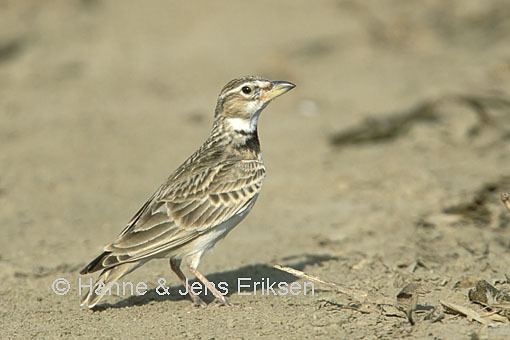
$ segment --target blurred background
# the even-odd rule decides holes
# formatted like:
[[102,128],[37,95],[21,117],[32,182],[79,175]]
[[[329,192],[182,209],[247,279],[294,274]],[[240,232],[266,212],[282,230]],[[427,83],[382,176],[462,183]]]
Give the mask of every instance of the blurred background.
[[[231,296],[234,308],[193,309],[187,300],[173,299],[112,297],[105,312],[91,314],[80,309],[76,290],[61,298],[49,290],[56,276],[76,281],[78,271],[120,232],[131,216],[169,174],[207,138],[218,93],[228,80],[249,74],[296,83],[298,87],[266,108],[258,128],[269,175],[254,211],[203,263],[202,271],[217,280],[253,275],[288,280],[271,269],[272,263],[280,263],[371,294],[369,304],[381,298],[392,299],[407,283],[420,283],[420,303],[433,311],[441,310],[439,299],[449,299],[476,309],[467,298],[466,289],[482,278],[505,290],[510,247],[509,214],[499,201],[499,192],[509,191],[510,91],[510,4],[507,0],[263,1],[240,2],[124,1],[75,0],[71,1],[0,1],[0,297],[0,320],[8,337],[104,336],[121,337],[127,328],[132,336],[171,337],[246,337],[278,334],[325,337],[371,338],[410,335],[418,337],[480,334],[478,324],[447,315],[442,322],[425,321],[425,312],[416,314],[417,324],[412,328],[402,312],[388,312],[378,305],[368,312],[350,308],[345,297],[325,290],[314,297]],[[178,286],[165,261],[155,262],[132,274],[131,280],[154,282],[162,276]],[[510,335],[508,327],[497,334]]]

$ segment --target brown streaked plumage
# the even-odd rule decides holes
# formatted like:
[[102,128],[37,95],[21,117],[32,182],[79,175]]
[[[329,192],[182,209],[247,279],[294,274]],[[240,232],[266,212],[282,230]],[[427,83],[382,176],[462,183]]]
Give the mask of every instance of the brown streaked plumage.
[[[187,288],[187,280],[180,268],[182,260],[186,260],[190,270],[214,295],[222,304],[227,304],[225,297],[197,270],[202,254],[210,249],[244,218],[255,203],[265,175],[265,168],[261,157],[257,129],[259,115],[271,100],[295,87],[290,82],[270,81],[255,77],[245,77],[230,81],[222,90],[218,98],[212,130],[204,144],[182,164],[139,210],[116,239],[105,247],[103,252],[85,267],[80,273],[87,274],[102,270],[94,287],[110,287],[114,282],[153,258],[170,258],[170,266]],[[103,296],[92,289],[82,300],[82,305],[93,308]],[[203,301],[189,290],[192,301],[197,305],[204,305]]]

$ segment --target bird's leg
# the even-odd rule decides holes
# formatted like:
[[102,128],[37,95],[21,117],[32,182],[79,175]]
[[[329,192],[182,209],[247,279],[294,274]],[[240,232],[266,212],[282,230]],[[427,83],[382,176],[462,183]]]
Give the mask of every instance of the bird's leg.
[[227,300],[224,295],[219,292],[211,282],[192,265],[190,266],[189,267],[190,271],[194,274],[197,279],[203,283],[220,302],[222,305],[226,306],[230,306],[230,304]]
[[180,259],[171,258],[170,261],[170,266],[173,272],[178,276],[182,283],[186,288],[191,299],[194,305],[198,307],[202,306],[206,306],[206,304],[198,295],[194,293],[190,286],[186,277],[180,268],[181,263]]

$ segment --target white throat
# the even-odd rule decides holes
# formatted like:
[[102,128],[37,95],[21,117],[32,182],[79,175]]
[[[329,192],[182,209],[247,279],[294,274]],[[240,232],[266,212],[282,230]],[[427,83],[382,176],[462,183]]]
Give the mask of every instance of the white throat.
[[255,131],[256,131],[259,117],[260,115],[260,111],[252,115],[251,119],[237,118],[228,118],[227,120],[231,128],[236,131],[241,131],[247,133],[251,133]]

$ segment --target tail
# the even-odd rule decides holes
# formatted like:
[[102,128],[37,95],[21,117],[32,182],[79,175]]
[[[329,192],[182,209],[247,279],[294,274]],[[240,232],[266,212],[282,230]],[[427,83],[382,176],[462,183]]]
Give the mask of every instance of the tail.
[[[134,262],[123,263],[109,268],[105,268],[101,273],[93,286],[81,301],[81,306],[85,306],[92,309],[100,300],[104,295],[108,293],[114,283],[125,275],[137,268],[141,264],[138,261]],[[86,269],[96,268],[98,271],[97,264],[101,261],[103,254],[90,263],[86,268],[79,273],[84,274],[91,272]]]
[[103,263],[103,259],[104,260],[112,253],[110,252],[106,252],[106,251],[102,253],[88,264],[87,266],[80,271],[80,274],[83,275],[95,272],[99,270],[104,269],[106,268]]

